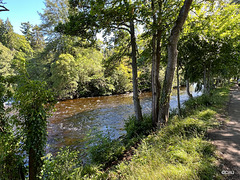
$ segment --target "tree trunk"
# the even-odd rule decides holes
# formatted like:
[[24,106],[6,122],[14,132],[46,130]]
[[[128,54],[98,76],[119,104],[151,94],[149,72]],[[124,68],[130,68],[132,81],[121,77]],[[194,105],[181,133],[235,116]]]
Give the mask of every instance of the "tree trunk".
[[[154,30],[153,34],[152,43],[152,49],[153,47],[152,54],[152,73],[151,71],[152,79],[152,123],[153,127],[156,127],[157,123],[158,111],[159,102],[158,97],[158,93],[159,95],[157,84],[159,84],[155,81],[158,81],[157,76],[156,59],[156,33]],[[153,24],[155,24],[155,21],[153,20],[154,21]]]
[[210,87],[211,89],[210,84],[210,70],[208,68],[207,75],[207,93],[210,94]]
[[170,98],[174,73],[177,61],[177,53],[178,55],[177,47],[178,39],[179,41],[180,32],[187,17],[191,5],[193,0],[185,0],[184,4],[181,9],[177,19],[174,26],[171,31],[171,34],[169,39],[168,48],[168,61],[167,68],[165,73],[165,77],[163,86],[161,98],[160,105],[158,120],[158,125],[159,127],[166,124],[168,120],[169,116],[169,108]]
[[186,80],[186,90],[189,97],[189,98],[193,98],[193,96],[190,92],[190,87],[189,80]]
[[179,118],[181,115],[181,111],[180,96],[180,86],[179,71],[179,62],[177,65],[177,93],[178,107],[178,114]]
[[31,147],[30,146],[29,155],[29,180],[37,180],[37,166],[36,168],[37,163],[35,161],[36,154],[33,148]]
[[208,94],[208,87],[207,74],[207,70],[206,63],[204,63],[204,75],[203,79],[204,91],[203,90],[204,94]]
[[138,121],[142,121],[142,113],[141,109],[140,102],[138,94],[138,82],[137,71],[137,67],[136,50],[137,50],[136,43],[135,32],[133,19],[132,21],[131,19],[130,24],[130,33],[131,37],[132,57],[132,72],[133,80],[133,98],[135,114],[136,118]]
[[[153,20],[153,31],[152,46],[153,50],[152,53],[152,123],[153,127],[156,127],[157,125],[158,116],[159,106],[160,88],[161,88],[159,80],[160,58],[161,60],[161,43],[160,45],[161,39],[162,31],[158,29],[156,32],[157,25],[155,12],[154,1],[152,0],[152,4]],[[161,0],[159,3],[159,20],[161,15],[162,2]]]

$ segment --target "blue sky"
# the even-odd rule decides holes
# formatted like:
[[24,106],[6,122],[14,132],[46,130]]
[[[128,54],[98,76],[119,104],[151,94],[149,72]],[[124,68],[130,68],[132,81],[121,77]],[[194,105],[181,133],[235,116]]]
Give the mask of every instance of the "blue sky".
[[15,32],[21,34],[20,28],[21,24],[21,22],[29,22],[34,25],[42,23],[41,22],[40,17],[37,12],[42,12],[42,9],[45,9],[44,0],[4,0],[2,1],[6,3],[5,6],[11,11],[8,11],[0,12],[0,19],[2,19],[5,21],[8,17],[13,27]]

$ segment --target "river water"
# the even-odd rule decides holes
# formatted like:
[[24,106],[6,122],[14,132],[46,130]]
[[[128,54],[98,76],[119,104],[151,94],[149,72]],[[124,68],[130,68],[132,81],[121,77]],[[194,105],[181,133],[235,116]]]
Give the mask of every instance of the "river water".
[[[48,128],[48,141],[47,152],[55,153],[62,147],[68,146],[72,149],[80,150],[85,148],[85,144],[89,136],[88,135],[89,133],[93,133],[97,131],[101,131],[104,133],[111,132],[112,138],[117,138],[120,136],[125,134],[124,127],[124,120],[133,115],[134,113],[133,102],[132,97],[132,93],[127,94],[108,96],[96,97],[82,98],[71,100],[61,101],[56,104],[56,111],[54,112],[52,117],[47,120],[49,121]],[[143,113],[151,113],[151,92],[145,92],[140,95],[141,105]],[[170,108],[172,109],[177,107],[177,101],[176,90],[173,90],[170,103]],[[185,88],[181,88],[180,95],[181,103],[188,99]],[[197,96],[201,94],[193,91],[194,87],[190,88],[194,96]],[[94,130],[91,132],[89,131]]]

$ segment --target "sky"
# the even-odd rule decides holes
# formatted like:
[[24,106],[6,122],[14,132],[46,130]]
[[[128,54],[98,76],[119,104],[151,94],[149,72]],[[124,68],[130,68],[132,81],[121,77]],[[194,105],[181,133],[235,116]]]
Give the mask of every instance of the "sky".
[[44,0],[2,0],[7,4],[3,5],[11,11],[6,11],[0,12],[0,19],[2,19],[5,21],[8,17],[13,27],[15,32],[19,34],[22,34],[20,30],[21,23],[30,21],[29,22],[34,25],[42,23],[41,22],[40,17],[38,14],[38,12],[43,12],[44,7],[45,9]]

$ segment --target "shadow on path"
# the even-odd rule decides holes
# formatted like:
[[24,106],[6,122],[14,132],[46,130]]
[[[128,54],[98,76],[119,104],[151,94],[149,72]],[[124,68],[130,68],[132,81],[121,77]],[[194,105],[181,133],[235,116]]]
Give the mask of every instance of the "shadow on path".
[[228,109],[229,120],[230,120],[224,127],[224,128],[217,130],[213,130],[209,132],[209,136],[212,141],[214,145],[216,145],[223,159],[220,166],[222,173],[226,178],[228,180],[239,180],[240,178],[240,90],[238,90],[237,86],[235,86],[231,88],[230,97],[230,101]]

